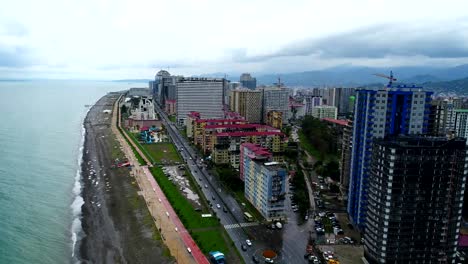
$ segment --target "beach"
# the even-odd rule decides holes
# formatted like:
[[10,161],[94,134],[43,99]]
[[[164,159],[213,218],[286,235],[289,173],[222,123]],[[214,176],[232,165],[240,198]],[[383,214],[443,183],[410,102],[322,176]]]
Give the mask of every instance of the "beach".
[[82,173],[82,195],[84,202],[82,209],[82,220],[83,234],[79,242],[79,253],[76,261],[83,263],[175,263],[165,245],[161,241],[152,217],[143,198],[140,194],[138,186],[127,167],[115,168],[116,161],[121,162],[126,159],[111,129],[112,115],[103,110],[112,110],[114,103],[120,95],[114,92],[103,97],[91,108],[86,117],[84,124],[86,132],[83,152]]

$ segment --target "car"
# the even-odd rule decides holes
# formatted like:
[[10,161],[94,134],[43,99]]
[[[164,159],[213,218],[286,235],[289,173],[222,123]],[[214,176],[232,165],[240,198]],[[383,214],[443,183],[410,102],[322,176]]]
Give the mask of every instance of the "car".
[[202,209],[200,208],[195,208],[195,211],[200,212],[198,211],[202,211]]
[[204,187],[207,188],[209,187],[205,184]]
[[246,243],[248,246],[252,246],[252,242],[248,239],[247,238]]
[[215,200],[215,198],[216,197],[212,196],[212,200]]
[[221,208],[220,204],[216,204],[216,206],[218,209]]
[[202,178],[200,176],[199,180],[202,181]]
[[274,260],[269,258],[265,258],[265,263],[272,264],[274,263]]
[[252,257],[252,261],[255,263],[260,263],[260,261],[258,257],[254,255]]
[[223,207],[223,212],[227,213],[228,211],[226,207]]
[[308,214],[305,215],[305,220],[307,221],[309,218]]
[[243,245],[242,243],[241,248],[243,251],[247,251],[247,247],[244,243]]

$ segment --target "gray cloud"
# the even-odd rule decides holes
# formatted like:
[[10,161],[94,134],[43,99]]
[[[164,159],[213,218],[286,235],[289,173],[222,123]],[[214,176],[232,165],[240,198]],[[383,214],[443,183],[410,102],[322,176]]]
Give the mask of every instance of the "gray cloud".
[[28,66],[33,64],[31,60],[29,60],[30,50],[27,48],[19,46],[14,47],[10,47],[2,46],[0,42],[0,67],[21,67]]
[[234,61],[239,62],[259,62],[281,57],[291,57],[314,56],[319,59],[343,58],[352,59],[368,58],[373,59],[377,59],[392,56],[422,56],[430,58],[457,58],[468,57],[468,26],[462,23],[458,23],[454,25],[409,25],[405,26],[379,25],[350,32],[341,33],[318,39],[310,39],[290,44],[280,49],[276,52],[270,54],[254,56],[246,56],[246,51],[242,52],[236,51],[232,56]]

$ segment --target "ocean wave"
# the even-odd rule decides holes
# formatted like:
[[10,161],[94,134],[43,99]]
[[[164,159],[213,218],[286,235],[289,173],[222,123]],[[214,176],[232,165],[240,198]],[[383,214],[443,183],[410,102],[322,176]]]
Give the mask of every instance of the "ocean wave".
[[[84,203],[83,197],[81,196],[82,190],[81,180],[82,176],[82,170],[81,165],[83,161],[83,155],[85,140],[86,130],[84,124],[84,120],[83,118],[81,133],[81,139],[77,162],[78,162],[78,168],[75,177],[75,182],[72,190],[74,197],[74,199],[71,205],[73,222],[72,220],[71,231],[72,253],[72,259],[75,255],[76,246],[80,239],[82,235],[82,226],[81,222],[82,210],[82,206]],[[85,119],[89,111],[89,108],[85,115]]]

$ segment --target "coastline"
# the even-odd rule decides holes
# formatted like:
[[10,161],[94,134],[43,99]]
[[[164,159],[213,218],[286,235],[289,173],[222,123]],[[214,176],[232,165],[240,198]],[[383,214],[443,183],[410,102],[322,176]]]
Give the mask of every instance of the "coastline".
[[116,159],[124,160],[125,158],[115,137],[111,130],[111,115],[104,113],[103,110],[111,110],[119,94],[113,93],[102,97],[88,112],[84,121],[85,136],[81,167],[81,180],[83,201],[81,223],[83,237],[77,242],[76,261],[83,263],[173,263],[174,261],[163,243],[159,240],[159,235],[143,198],[138,192],[138,187],[128,168],[111,168]]

